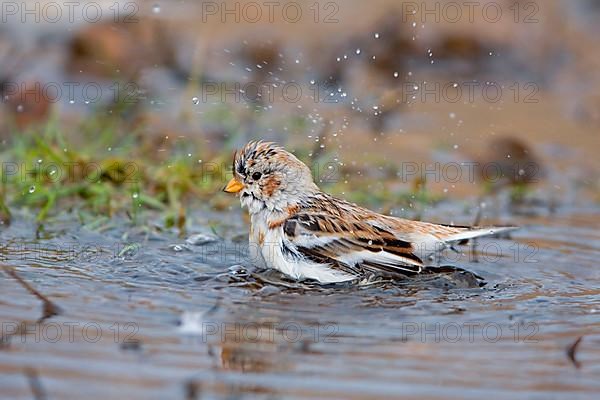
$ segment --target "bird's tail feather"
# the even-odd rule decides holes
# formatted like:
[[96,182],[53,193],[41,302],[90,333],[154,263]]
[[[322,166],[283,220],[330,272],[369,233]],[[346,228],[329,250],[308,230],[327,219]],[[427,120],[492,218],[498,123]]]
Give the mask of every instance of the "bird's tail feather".
[[518,229],[518,227],[512,226],[506,226],[502,227],[479,227],[469,228],[461,231],[457,233],[451,234],[443,238],[444,242],[450,243],[463,241],[479,237],[486,236],[495,235],[500,233],[504,233]]

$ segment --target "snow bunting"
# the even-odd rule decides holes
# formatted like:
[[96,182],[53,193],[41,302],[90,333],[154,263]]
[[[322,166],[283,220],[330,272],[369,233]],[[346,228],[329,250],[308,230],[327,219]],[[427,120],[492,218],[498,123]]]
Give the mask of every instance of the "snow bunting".
[[253,140],[233,156],[233,177],[224,189],[225,192],[239,194],[242,206],[248,209],[251,219],[251,225],[249,238],[251,259],[258,267],[273,268],[297,280],[311,279],[323,283],[334,283],[358,280],[372,276],[400,277],[420,273],[425,267],[424,260],[454,243],[481,236],[489,235],[515,228],[507,227],[474,228],[443,225],[409,220],[379,214],[367,209],[333,197],[321,191],[313,181],[310,169],[293,155],[274,143]]

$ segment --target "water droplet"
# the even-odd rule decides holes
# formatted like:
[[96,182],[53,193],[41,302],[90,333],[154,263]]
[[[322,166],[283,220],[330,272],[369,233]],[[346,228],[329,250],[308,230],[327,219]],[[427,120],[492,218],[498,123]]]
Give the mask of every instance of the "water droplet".
[[137,199],[139,197],[139,193],[135,192],[132,194],[132,198],[135,199]]
[[399,77],[399,73],[398,72],[394,72],[393,74],[394,78],[398,78]]
[[72,98],[70,101],[69,99],[69,104],[74,104],[75,102]]
[[315,80],[313,78],[311,81],[310,79],[310,84],[314,85],[315,84]]
[[356,49],[356,54],[359,55],[361,54],[361,49]]
[[29,192],[30,193],[31,193],[35,192],[36,188],[33,184],[31,187],[30,185]]
[[159,4],[154,4],[152,8],[152,12],[155,14],[159,14],[161,12],[161,8]]
[[198,97],[194,97],[193,96],[192,101],[194,105],[198,105],[200,101]]
[[374,36],[377,40],[380,36],[380,34],[379,33],[375,33]]
[[42,164],[43,160],[42,159],[38,159],[37,162],[38,164]]

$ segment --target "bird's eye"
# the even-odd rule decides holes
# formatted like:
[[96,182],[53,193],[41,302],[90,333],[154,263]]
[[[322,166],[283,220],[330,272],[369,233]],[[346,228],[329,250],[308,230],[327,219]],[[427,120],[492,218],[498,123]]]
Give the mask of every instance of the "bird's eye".
[[259,172],[254,172],[252,175],[252,179],[254,180],[258,180],[261,178],[262,174]]

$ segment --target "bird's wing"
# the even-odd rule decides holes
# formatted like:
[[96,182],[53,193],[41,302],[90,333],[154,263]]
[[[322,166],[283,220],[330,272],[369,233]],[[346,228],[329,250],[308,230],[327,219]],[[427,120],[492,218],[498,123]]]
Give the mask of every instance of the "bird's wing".
[[[460,242],[479,237],[493,235],[512,231],[519,228],[512,226],[490,226],[486,227],[470,226],[462,226],[430,223],[419,221],[412,221],[393,217],[383,216],[384,222],[382,226],[387,227],[390,231],[407,238],[413,243],[413,246],[419,242],[428,241],[440,244],[451,244],[456,242]],[[443,247],[438,248],[440,251]]]
[[372,224],[365,220],[327,213],[313,212],[300,212],[287,219],[282,226],[286,238],[305,256],[315,262],[341,266],[352,271],[362,270],[376,272],[382,272],[406,274],[412,274],[421,272],[423,264],[420,258],[414,254],[413,247],[409,241],[402,240],[397,237],[389,230]]

